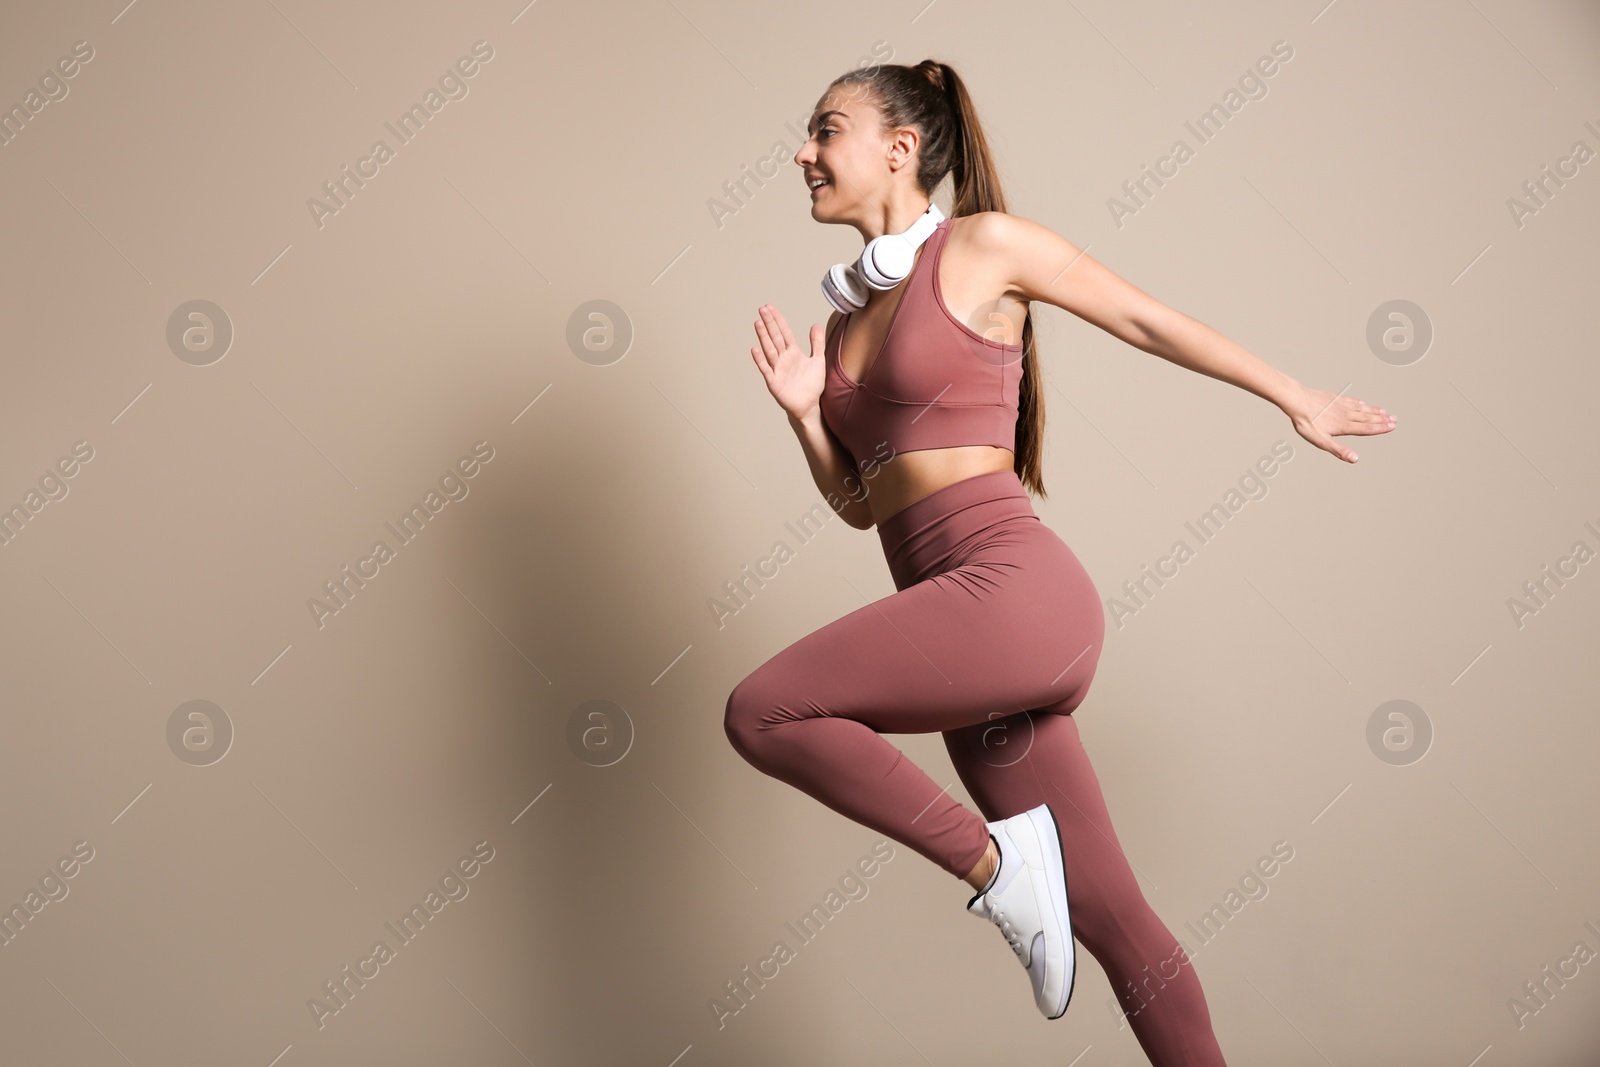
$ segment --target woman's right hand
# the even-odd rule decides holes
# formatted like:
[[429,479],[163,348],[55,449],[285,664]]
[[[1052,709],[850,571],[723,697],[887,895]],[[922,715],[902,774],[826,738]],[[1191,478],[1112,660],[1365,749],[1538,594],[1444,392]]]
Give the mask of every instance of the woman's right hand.
[[811,355],[802,353],[781,313],[773,305],[762,305],[754,325],[760,345],[751,349],[752,358],[763,375],[770,392],[784,410],[796,420],[802,420],[818,407],[825,382],[825,329],[821,323],[812,324],[810,332]]

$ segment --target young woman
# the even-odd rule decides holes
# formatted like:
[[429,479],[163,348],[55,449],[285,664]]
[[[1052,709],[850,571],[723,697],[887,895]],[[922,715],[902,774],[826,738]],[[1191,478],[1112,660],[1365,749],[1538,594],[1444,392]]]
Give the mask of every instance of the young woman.
[[[1385,433],[1396,425],[1384,409],[1299,384],[1207,326],[1152,299],[1043,226],[1009,214],[968,92],[948,64],[865,67],[836,78],[818,105],[796,160],[811,190],[813,220],[854,226],[871,245],[874,262],[832,272],[824,287],[831,303],[856,309],[810,328],[810,355],[801,352],[783,317],[770,305],[760,308],[752,357],[800,440],[817,485],[849,525],[877,529],[898,592],[854,611],[779,652],[738,684],[727,699],[725,726],[730,743],[753,766],[928,858],[975,889],[967,911],[998,924],[1032,980],[1035,1004],[1050,1019],[1063,1015],[1073,989],[1075,936],[1103,965],[1152,1064],[1223,1065],[1200,982],[1180,944],[1147,904],[1118,842],[1072,715],[1091,685],[1105,631],[1100,596],[1073,551],[1034,513],[1028,492],[1042,494],[1043,387],[1027,302],[1038,300],[1066,309],[1136,347],[1242,388],[1278,405],[1304,439],[1350,463],[1358,458],[1333,435]],[[956,771],[983,814],[976,814],[945,793],[881,734],[941,731]],[[948,173],[955,180],[952,217],[944,219],[929,197]]]

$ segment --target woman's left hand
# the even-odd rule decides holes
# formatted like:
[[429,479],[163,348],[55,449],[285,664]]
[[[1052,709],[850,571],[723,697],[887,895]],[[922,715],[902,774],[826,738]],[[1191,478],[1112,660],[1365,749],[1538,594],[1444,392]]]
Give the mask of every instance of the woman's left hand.
[[1334,440],[1338,435],[1371,435],[1389,432],[1395,428],[1398,421],[1383,408],[1369,405],[1357,398],[1336,394],[1323,390],[1303,386],[1281,407],[1291,420],[1296,431],[1307,441],[1349,463],[1357,463],[1358,457],[1354,451]]

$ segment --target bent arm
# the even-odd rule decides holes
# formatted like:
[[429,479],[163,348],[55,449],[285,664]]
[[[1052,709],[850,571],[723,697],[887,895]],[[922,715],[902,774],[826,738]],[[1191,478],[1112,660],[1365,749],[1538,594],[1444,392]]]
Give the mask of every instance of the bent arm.
[[1065,309],[1133,346],[1191,370],[1240,387],[1282,408],[1303,390],[1300,383],[1204,323],[1170,307],[1126,281],[1050,229],[1025,218],[998,213],[985,213],[984,224],[973,232],[1007,267],[1011,287],[1031,300],[1040,300]]
[[[854,459],[827,427],[821,414],[820,397],[802,416],[788,415],[790,424],[799,439],[815,483],[833,511],[854,528],[865,530],[875,525],[875,520],[865,499],[867,491]],[[827,322],[822,350],[814,351],[809,359],[825,360],[826,344],[842,315],[834,310]]]
[[805,453],[814,481],[829,505],[851,527],[863,530],[872,528],[876,523],[866,499],[866,488],[849,454],[830,433],[822,419],[819,408],[814,408],[802,418],[788,417]]

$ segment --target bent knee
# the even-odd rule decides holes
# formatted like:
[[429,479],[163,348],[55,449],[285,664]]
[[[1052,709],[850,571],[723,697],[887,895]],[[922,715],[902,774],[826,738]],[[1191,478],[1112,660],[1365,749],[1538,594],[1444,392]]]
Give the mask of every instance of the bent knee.
[[765,716],[771,709],[771,705],[763,699],[758,685],[752,683],[748,676],[730,691],[725,707],[724,724],[725,733],[732,747],[748,761],[755,762],[755,754],[759,751]]
[[723,712],[722,728],[734,750],[752,763],[760,762],[760,752],[773,742],[773,726],[778,726],[787,718],[783,711],[781,698],[757,671],[733,687],[733,693],[728,694],[728,704]]

